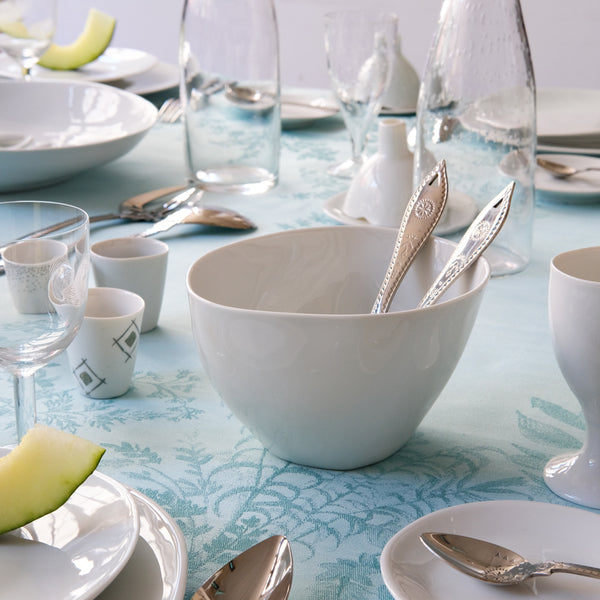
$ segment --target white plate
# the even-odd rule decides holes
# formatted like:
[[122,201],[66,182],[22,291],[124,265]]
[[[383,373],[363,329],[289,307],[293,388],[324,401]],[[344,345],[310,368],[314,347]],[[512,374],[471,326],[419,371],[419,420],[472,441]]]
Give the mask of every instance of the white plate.
[[[583,140],[588,139],[596,141],[600,140],[600,90],[584,89],[539,89],[537,93],[537,127],[538,139],[540,143],[560,143],[560,140],[576,139]],[[596,144],[588,144],[592,146]]]
[[187,553],[185,541],[181,531],[173,519],[163,510],[143,494],[135,490],[130,490],[130,494],[134,497],[138,508],[140,520],[140,537],[132,557],[118,576],[96,600],[129,600],[133,598],[147,600],[180,600],[184,598],[187,576]]
[[112,161],[132,149],[143,137],[156,121],[157,109],[148,101],[134,94],[101,84],[71,81],[0,81],[0,136],[18,135],[31,137],[31,144],[18,148],[0,148],[0,192],[29,189],[62,181],[86,169]]
[[[99,58],[75,70],[57,71],[37,66],[33,67],[31,73],[34,80],[77,80],[82,81],[105,82],[126,78],[139,74],[155,66],[158,61],[156,57],[141,50],[122,48],[114,48],[108,47]],[[8,55],[1,54],[0,59],[0,76],[18,79],[22,77],[20,68]]]
[[417,108],[416,106],[404,107],[391,107],[383,106],[380,111],[379,114],[383,116],[406,115],[415,115]]
[[[447,203],[446,209],[449,210],[449,216],[444,222],[439,224],[433,232],[437,235],[449,235],[466,228],[473,220],[477,213],[477,208],[475,203],[472,198],[460,192],[455,191],[451,191]],[[326,214],[335,220],[343,224],[354,225],[370,226],[370,223],[364,219],[356,218],[350,216],[342,211],[346,192],[342,192],[326,201],[324,205],[324,210]]]
[[[284,90],[281,95],[281,114],[282,128],[287,129],[300,128],[311,124],[315,121],[333,116],[339,112],[339,107],[334,99],[325,95],[315,93],[305,92],[286,91]],[[306,104],[306,106],[302,106],[294,103],[299,103]]]
[[600,535],[600,515],[580,509],[536,502],[518,501],[492,501],[460,505],[443,509],[416,520],[396,534],[384,547],[380,560],[383,579],[395,600],[504,600],[515,597],[540,597],[546,600],[592,600],[600,597],[600,580],[564,574],[555,574],[550,577],[532,579],[516,587],[492,586],[457,571],[427,549],[420,540],[420,534],[429,531],[461,534],[486,539],[515,551],[531,561],[560,560],[596,566],[600,565],[600,548],[597,542]]
[[158,62],[154,67],[142,73],[118,80],[110,81],[110,85],[136,94],[143,95],[164,91],[178,86],[179,82],[179,72],[178,67],[164,62]]
[[[536,166],[535,179],[535,189],[544,194],[545,198],[563,203],[579,204],[596,202],[600,201],[600,171],[592,171],[564,179],[555,178],[551,173],[539,166]],[[600,158],[571,154],[541,154],[537,156],[578,168],[592,166],[600,168]]]
[[[136,503],[125,487],[114,480],[98,472],[94,472],[74,493],[66,503],[55,511],[15,531],[0,536],[0,600],[14,600],[18,598],[59,598],[63,600],[86,600],[94,598],[112,582],[133,554],[139,535],[139,517]],[[9,448],[0,448],[0,457],[9,453]]]

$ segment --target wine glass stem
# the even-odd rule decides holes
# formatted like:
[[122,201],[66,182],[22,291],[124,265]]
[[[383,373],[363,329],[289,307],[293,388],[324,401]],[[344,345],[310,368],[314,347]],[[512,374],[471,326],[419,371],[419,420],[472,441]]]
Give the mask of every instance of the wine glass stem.
[[34,375],[18,375],[14,377],[14,394],[18,442],[20,442],[25,433],[35,424],[36,416],[36,409],[34,379]]

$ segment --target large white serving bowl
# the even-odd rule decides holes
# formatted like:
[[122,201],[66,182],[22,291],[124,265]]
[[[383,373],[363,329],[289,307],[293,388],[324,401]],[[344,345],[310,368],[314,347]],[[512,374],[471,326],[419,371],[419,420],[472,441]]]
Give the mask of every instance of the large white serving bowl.
[[407,442],[446,384],[462,353],[473,326],[491,269],[485,259],[480,259],[449,288],[437,304],[421,310],[415,307],[456,246],[453,242],[433,237],[420,252],[399,289],[388,314],[369,315],[392,254],[397,232],[387,227],[333,227],[294,230],[248,239],[222,247],[199,258],[189,269],[187,283],[193,333],[205,370],[227,406],[275,456],[297,463],[329,469],[353,469],[387,458]]
[[[66,179],[86,169],[107,163],[125,154],[139,142],[156,121],[158,111],[150,102],[134,94],[101,84],[75,81],[0,81],[0,192],[16,191],[49,185]],[[20,136],[23,140],[22,147],[9,146],[5,144]]]

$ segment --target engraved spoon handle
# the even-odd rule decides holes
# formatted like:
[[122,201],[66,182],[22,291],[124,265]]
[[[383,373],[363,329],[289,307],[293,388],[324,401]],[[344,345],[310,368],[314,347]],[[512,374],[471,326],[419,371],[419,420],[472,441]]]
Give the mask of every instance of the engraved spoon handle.
[[434,304],[441,295],[484,251],[494,239],[502,227],[507,217],[514,188],[516,182],[511,182],[504,190],[485,206],[469,227],[444,267],[419,304],[418,309]]
[[378,314],[387,312],[399,285],[420,249],[429,237],[439,220],[447,200],[448,190],[447,175],[445,161],[441,160],[436,166],[424,179],[412,196],[404,213],[390,263],[374,304],[370,313]]
[[[543,570],[547,570],[551,573],[561,572],[566,573],[600,579],[600,568],[594,567],[571,563],[559,562],[553,562],[551,563],[546,563],[542,565]],[[539,564],[534,566],[539,567]]]

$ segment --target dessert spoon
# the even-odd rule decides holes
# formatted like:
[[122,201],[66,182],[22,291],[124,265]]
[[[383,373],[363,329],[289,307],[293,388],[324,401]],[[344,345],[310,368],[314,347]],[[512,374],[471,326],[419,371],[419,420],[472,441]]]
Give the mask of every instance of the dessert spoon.
[[529,578],[539,576],[547,576],[557,572],[567,573],[600,579],[600,569],[573,563],[548,561],[540,563],[531,563],[518,554],[506,548],[480,539],[455,534],[427,532],[420,535],[421,539],[428,549],[462,572],[481,580],[498,585],[511,585],[521,583]]
[[213,600],[217,598],[224,600],[285,600],[288,596],[291,588],[293,569],[293,561],[289,541],[283,536],[277,535],[262,541],[248,549],[226,564],[205,581],[190,600]]
[[590,171],[599,171],[600,167],[587,167],[577,168],[550,160],[539,157],[537,159],[537,164],[541,167],[552,173],[556,177],[560,179],[565,179],[575,175]]

